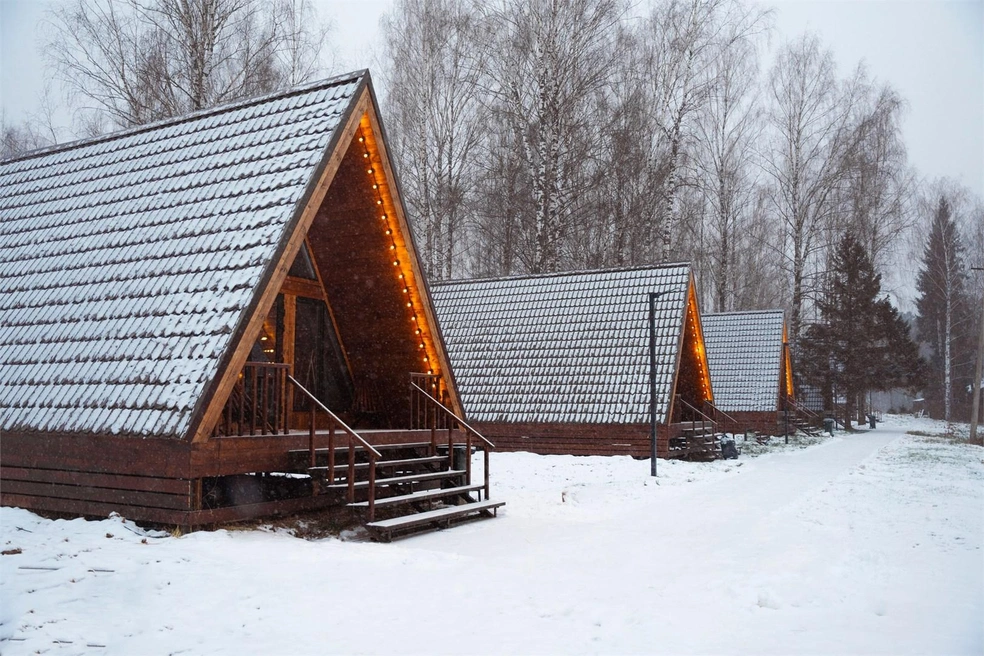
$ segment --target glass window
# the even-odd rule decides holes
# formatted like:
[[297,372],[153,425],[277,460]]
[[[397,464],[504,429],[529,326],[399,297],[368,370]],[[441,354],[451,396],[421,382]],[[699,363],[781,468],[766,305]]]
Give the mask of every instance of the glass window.
[[283,308],[284,304],[282,295],[278,295],[276,301],[265,319],[259,336],[250,353],[249,360],[255,362],[282,362],[283,323],[284,317]]
[[[300,383],[334,412],[343,412],[350,407],[353,396],[353,384],[336,334],[324,301],[298,297],[296,302],[294,375]],[[295,394],[295,410],[308,409],[306,398],[300,394]]]
[[311,257],[306,244],[303,244],[288,272],[288,276],[312,280],[317,279]]

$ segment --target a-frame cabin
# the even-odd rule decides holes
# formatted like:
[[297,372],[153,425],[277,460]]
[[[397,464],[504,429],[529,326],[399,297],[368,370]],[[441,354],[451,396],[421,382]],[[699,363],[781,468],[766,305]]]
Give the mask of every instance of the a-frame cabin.
[[703,322],[710,372],[715,391],[715,406],[720,412],[721,424],[731,432],[754,431],[775,436],[795,429],[805,418],[795,402],[792,364],[783,310],[763,310],[704,314]]
[[191,526],[339,504],[366,508],[371,521],[378,505],[429,511],[406,521],[383,522],[380,534],[490,511],[487,466],[484,484],[471,484],[471,457],[452,462],[456,444],[490,449],[491,444],[460,423],[461,406],[393,172],[368,72],[364,71],[0,163],[0,470],[3,505],[102,516],[114,511],[137,520]]
[[691,268],[686,264],[434,283],[432,292],[467,418],[502,449],[548,454],[649,456],[651,449],[650,424],[649,293],[657,293],[655,331],[657,448],[660,457],[714,457],[719,451],[709,405],[713,398]]

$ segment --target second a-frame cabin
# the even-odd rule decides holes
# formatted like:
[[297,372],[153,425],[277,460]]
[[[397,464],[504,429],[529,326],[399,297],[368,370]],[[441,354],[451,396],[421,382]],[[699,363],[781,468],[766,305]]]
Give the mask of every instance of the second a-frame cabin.
[[794,429],[802,417],[797,417],[794,395],[792,364],[789,349],[786,325],[783,310],[765,310],[706,314],[702,317],[711,377],[715,392],[715,405],[724,428],[732,432],[754,431],[777,436]]
[[281,93],[237,103],[0,163],[0,454],[3,504],[39,510],[102,516],[114,511],[136,520],[191,526],[335,505],[364,509],[380,535],[488,512],[502,504],[488,502],[488,480],[471,483],[471,457],[451,457],[492,444],[460,422],[461,407],[394,176],[368,72],[363,71]]
[[713,399],[692,272],[687,263],[664,266],[447,282],[433,285],[434,299],[467,418],[502,449],[548,454],[649,456],[651,448],[650,423],[649,293],[657,293],[655,330],[657,447],[660,457],[712,457],[719,452],[709,406]]

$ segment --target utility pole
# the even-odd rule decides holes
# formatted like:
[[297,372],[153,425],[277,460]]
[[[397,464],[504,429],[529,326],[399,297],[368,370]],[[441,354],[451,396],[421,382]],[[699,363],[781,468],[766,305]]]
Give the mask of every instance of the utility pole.
[[656,411],[656,360],[655,349],[656,345],[655,334],[655,307],[657,299],[663,292],[650,292],[648,296],[649,300],[649,366],[650,409],[651,468],[651,477],[657,477],[657,434]]
[[[978,443],[977,432],[981,398],[981,380],[984,375],[984,303],[982,303],[981,314],[981,334],[980,334],[976,360],[976,373],[974,378],[973,391],[972,414],[970,428],[970,443]],[[971,270],[978,271],[984,271],[983,267],[971,267]]]

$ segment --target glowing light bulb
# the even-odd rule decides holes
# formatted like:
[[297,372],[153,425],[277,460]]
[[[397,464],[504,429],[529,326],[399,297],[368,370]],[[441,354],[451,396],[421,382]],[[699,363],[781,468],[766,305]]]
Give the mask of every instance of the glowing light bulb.
[[365,141],[364,137],[360,136],[359,138],[359,142],[361,143]]
[[394,266],[398,266],[399,265],[399,261],[398,260],[394,260],[393,263]]
[[373,172],[374,172],[372,168],[370,168],[366,170],[368,174],[373,174]]
[[369,154],[368,153],[364,153],[364,158],[368,158],[369,156]]
[[411,302],[407,302],[407,307],[412,307],[412,303]]

